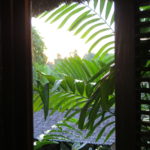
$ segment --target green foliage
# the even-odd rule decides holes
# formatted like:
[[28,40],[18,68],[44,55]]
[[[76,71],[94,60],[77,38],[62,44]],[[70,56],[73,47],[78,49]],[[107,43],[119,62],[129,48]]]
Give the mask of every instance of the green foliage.
[[[105,112],[108,112],[114,103],[114,71],[113,66],[110,70],[110,65],[112,62],[106,64],[103,62],[100,63],[98,60],[90,61],[77,57],[72,57],[67,59],[61,60],[53,69],[59,72],[58,76],[54,76],[42,74],[45,79],[47,80],[47,84],[40,84],[40,86],[43,88],[37,89],[37,93],[39,94],[40,98],[35,94],[34,101],[35,105],[34,106],[34,110],[40,110],[37,108],[41,108],[42,104],[45,111],[45,119],[48,112],[48,108],[52,110],[51,115],[56,111],[65,112],[65,119],[67,120],[75,116],[75,114],[80,113],[80,116],[78,124],[80,129],[85,129],[85,128],[89,129],[87,137],[91,135],[98,126],[104,121],[108,119],[113,116],[113,114],[109,116],[105,116]],[[99,139],[107,128],[115,122],[112,122],[105,127],[104,127],[98,136],[97,140]],[[45,91],[47,86],[50,86],[47,90],[49,93],[49,99],[47,98],[48,94]],[[102,116],[102,117],[96,124],[95,121],[96,119]],[[90,72],[88,78],[86,75],[87,70]],[[77,70],[77,64],[78,65],[83,68]],[[106,141],[112,133],[112,132],[106,137]],[[71,66],[69,61],[72,61]],[[81,66],[86,65],[86,68]],[[89,120],[86,123],[85,120]],[[62,68],[68,68],[67,69]]]
[[[114,33],[113,26],[114,20],[113,7],[113,3],[112,1],[104,0],[92,0],[88,3],[83,3],[81,4],[73,3],[69,5],[65,4],[56,9],[52,12],[48,13],[42,15],[42,19],[44,17],[46,22],[54,23],[55,22],[59,20],[60,22],[57,28],[61,28],[65,26],[69,29],[67,30],[74,32],[75,35],[80,35],[80,37],[84,39],[86,43],[90,43],[89,52],[97,51],[95,58],[100,58],[102,54],[111,50],[114,49]],[[71,25],[68,25],[70,20],[71,22],[72,20]]]
[[[86,43],[89,43],[89,52],[92,53],[96,51],[95,55],[90,60],[82,59],[77,56],[64,59],[60,59],[53,67],[53,72],[55,72],[55,77],[51,74],[40,73],[45,82],[37,81],[35,90],[34,99],[34,111],[38,111],[42,108],[44,108],[45,119],[48,113],[48,109],[52,110],[51,115],[56,111],[65,112],[65,121],[66,121],[72,118],[78,113],[80,113],[79,119],[77,123],[80,129],[88,129],[89,131],[86,136],[87,137],[93,134],[94,130],[102,123],[113,116],[114,116],[114,113],[109,111],[114,107],[114,79],[115,81],[113,62],[114,62],[114,58],[113,54],[107,54],[114,49],[114,35],[113,26],[114,22],[113,5],[113,1],[101,0],[94,0],[87,3],[83,3],[80,5],[76,3],[68,4],[70,5],[64,4],[59,7],[51,12],[42,14],[42,18],[47,22],[53,23],[59,20],[58,28],[62,27],[67,26],[69,31],[70,31],[84,39]],[[115,122],[110,122],[100,130],[97,139],[101,138],[105,130]],[[114,132],[114,127],[106,136],[105,143]],[[110,112],[109,116],[105,116],[106,112]],[[73,20],[69,26],[68,22]],[[98,122],[94,121],[99,118]],[[47,89],[47,92],[44,91]]]
[[43,54],[45,53],[43,53],[46,48],[44,42],[43,43],[42,38],[38,32],[35,27],[32,27],[32,57],[33,63],[37,63],[41,65],[42,64],[46,64],[47,59],[46,55]]
[[32,27],[32,56],[33,72],[33,83],[35,86],[35,82],[36,80],[40,80],[41,82],[45,82],[43,78],[42,78],[38,72],[45,72],[46,74],[50,74],[51,70],[46,64],[47,60],[47,56],[44,53],[45,48],[46,50],[45,44],[42,39],[42,38],[35,27]]
[[34,146],[34,150],[39,150],[44,146],[50,144],[57,144],[57,142],[50,141],[49,138],[47,139],[45,139],[41,141],[36,141]]
[[[97,59],[92,60],[82,59],[80,57],[76,56],[72,57],[70,57],[66,59],[64,59],[58,63],[57,64],[55,67],[54,71],[58,73],[57,74],[62,78],[65,74],[66,75],[70,76],[75,79],[87,81],[91,79],[92,76],[93,78],[93,74],[94,75],[106,65],[106,63],[101,60],[101,61]],[[109,60],[107,62],[108,64],[112,62],[113,58],[112,56],[109,56]]]
[[[67,121],[62,121],[53,126],[51,130],[46,131],[46,133],[42,135],[40,140],[35,142],[34,150],[39,150],[41,148],[45,145],[50,144],[56,144],[59,142],[56,142],[57,140],[62,141],[60,140],[65,141],[67,141],[72,143],[75,141],[73,141],[69,138],[65,136],[63,136],[64,133],[69,135],[70,137],[71,133],[70,131],[76,131],[77,135],[73,135],[77,137],[75,138],[79,138],[79,136],[82,136],[82,132],[79,129],[72,127],[71,123],[75,123],[78,121],[75,119],[71,119]],[[76,144],[71,146],[74,148],[74,147],[78,145]],[[63,127],[64,127],[68,130],[63,130],[62,126]]]

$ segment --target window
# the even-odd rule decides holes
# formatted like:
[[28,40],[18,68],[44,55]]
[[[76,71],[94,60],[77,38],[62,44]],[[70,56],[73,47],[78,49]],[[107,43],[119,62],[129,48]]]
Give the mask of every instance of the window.
[[[28,0],[22,1],[0,1],[1,7],[1,34],[2,40],[0,41],[1,45],[2,55],[2,62],[1,66],[2,70],[2,80],[0,81],[2,86],[2,91],[0,96],[1,104],[2,104],[0,116],[1,116],[1,127],[0,125],[2,135],[1,140],[1,144],[6,147],[10,149],[20,150],[20,146],[22,150],[28,150],[32,149],[32,103],[32,92],[31,73],[30,44],[30,35],[27,33],[30,33],[30,19],[29,15],[30,9]],[[137,145],[140,136],[137,136],[137,132],[139,129],[139,116],[137,116],[137,103],[133,100],[136,100],[135,85],[135,57],[134,52],[137,41],[135,41],[135,13],[135,0],[128,0],[124,1],[116,0],[115,2],[116,20],[116,48],[117,82],[116,92],[117,94],[117,109],[116,113],[117,117],[117,136],[116,145],[118,150],[140,149]],[[145,1],[138,1],[140,5],[149,4],[149,0]],[[149,16],[148,10],[144,14]],[[146,71],[149,71],[149,66]],[[125,124],[129,124],[126,127]],[[124,120],[121,118],[125,118]],[[126,45],[125,47],[124,42]],[[149,55],[149,49],[148,52]]]

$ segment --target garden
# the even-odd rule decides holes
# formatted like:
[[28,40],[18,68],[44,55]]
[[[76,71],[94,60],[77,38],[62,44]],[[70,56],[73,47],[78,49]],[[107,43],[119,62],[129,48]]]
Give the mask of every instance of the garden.
[[[112,1],[106,0],[88,0],[90,1],[78,3],[76,2],[62,4],[58,7],[50,11],[46,11],[36,17],[40,19],[44,19],[45,22],[51,24],[57,22],[58,29],[66,27],[71,32],[85,41],[89,46],[87,53],[82,57],[81,59],[75,49],[71,56],[62,59],[59,54],[53,63],[47,63],[47,57],[43,52],[46,47],[36,28],[32,27],[32,46],[33,68],[33,104],[35,123],[40,122],[45,124],[43,131],[38,133],[36,137],[36,141],[34,143],[34,149],[39,150],[46,145],[61,144],[61,149],[66,149],[68,148],[63,148],[66,142],[70,149],[74,150],[85,149],[110,150],[114,144],[115,140],[115,90],[114,83],[115,79],[114,58],[114,38],[115,34],[114,27],[114,5]],[[39,131],[42,124],[35,128]],[[97,145],[94,148],[93,145]]]

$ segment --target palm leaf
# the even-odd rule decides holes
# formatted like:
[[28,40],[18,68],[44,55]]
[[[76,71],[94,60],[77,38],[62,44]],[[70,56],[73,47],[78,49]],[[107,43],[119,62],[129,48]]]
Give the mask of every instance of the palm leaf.
[[38,91],[40,96],[43,103],[44,111],[44,116],[45,120],[48,114],[49,106],[49,84],[47,83],[44,85],[41,84],[40,81],[37,81]]
[[[98,141],[108,127],[115,123],[115,121],[113,121],[109,123],[104,126],[99,133],[96,139],[96,141]],[[105,143],[106,141],[107,136],[105,139]],[[109,132],[112,133],[112,131]]]
[[[89,53],[90,52],[94,49],[94,47],[98,46],[96,45],[98,44],[102,41],[108,38],[114,36],[112,34],[108,34],[108,35],[103,36],[94,42],[89,49]],[[96,55],[97,55],[97,54],[96,53]]]
[[94,0],[94,9],[96,9],[98,2],[98,0]]
[[66,59],[61,60],[55,67],[54,71],[60,72],[58,73],[62,75],[62,77],[65,75],[70,76],[75,79],[87,81],[97,72],[98,72],[101,67],[103,67],[99,64],[99,60],[94,60],[90,61],[85,59],[81,59],[80,57],[76,56],[75,57],[71,57]]
[[[81,4],[75,3],[69,5],[65,4],[60,6],[60,7],[55,9],[53,13],[50,15],[48,14],[45,16],[44,17],[48,16],[46,20],[46,21],[50,21],[52,23],[59,20],[60,22],[58,26],[59,29],[65,25],[68,26],[69,31],[74,31],[74,33],[75,35],[80,34],[81,36],[81,38],[85,39],[86,42],[88,42],[92,40],[91,45],[89,49],[89,51],[98,51],[96,45],[101,45],[101,42],[100,42],[102,39],[106,39],[108,36],[109,35],[113,37],[114,36],[113,34],[114,32],[112,28],[112,25],[114,21],[114,16],[112,12],[113,10],[113,3],[112,1],[104,0],[93,0],[93,7],[89,2],[88,4],[84,3]],[[101,40],[99,38],[99,40],[96,38],[101,37]],[[98,52],[97,56],[99,54]],[[73,19],[73,23],[72,21]],[[70,26],[69,24],[70,22]],[[85,29],[86,27],[86,31]],[[107,29],[107,33],[106,31]]]
[[[81,10],[85,9],[85,7],[82,7],[78,8],[72,11],[71,13],[67,14],[67,16],[66,16],[58,27],[59,28],[63,27],[69,19],[69,18],[73,16],[78,12],[83,11]],[[53,23],[52,21],[51,23]],[[56,20],[57,20],[57,19],[56,18]]]
[[[79,6],[77,4],[69,5],[67,7],[62,6],[63,8],[62,9],[60,7],[59,10],[62,10],[62,11],[59,11],[59,15],[57,9],[56,12],[53,13],[53,17],[54,17],[54,19],[52,19],[51,23],[53,23],[65,15],[66,14],[71,11],[70,10],[73,10],[75,7]],[[82,8],[80,8],[77,10],[78,11],[82,10]],[[46,21],[49,21],[49,18]],[[52,16],[49,17],[52,18]],[[65,8],[64,10],[63,8]],[[56,14],[54,15],[54,14]],[[56,13],[57,12],[57,13]],[[55,16],[56,15],[56,16]]]
[[69,31],[70,31],[74,30],[81,22],[90,17],[94,15],[90,14],[89,16],[90,11],[89,10],[83,13],[77,18],[76,19],[71,25],[70,24]]
[[93,39],[94,38],[101,33],[102,33],[109,30],[109,28],[104,28],[102,29],[101,29],[97,31],[89,37],[86,41],[86,43],[87,43]]
[[106,116],[105,113],[102,113],[98,115],[102,117],[98,117],[101,119],[96,123],[94,125],[89,131],[86,136],[87,137],[91,136],[97,127],[101,124],[113,117],[114,116],[110,115]]
[[[108,42],[102,46],[96,54],[95,54],[94,58],[102,57],[101,56],[101,55],[105,49],[114,45],[114,41],[109,41],[111,42]],[[107,49],[107,53],[114,48],[113,46],[111,49]],[[106,54],[106,53],[105,52],[105,54]]]
[[[54,108],[52,112],[58,111],[67,111],[66,115],[67,119],[71,118],[76,114],[80,112],[80,116],[78,124],[80,129],[87,128],[91,130],[90,134],[94,131],[98,124],[95,125],[95,121],[98,117],[102,116],[101,111],[104,112],[108,111],[114,103],[114,69],[109,69],[111,64],[107,59],[108,64],[96,62],[98,58],[102,58],[106,60],[105,56],[107,52],[113,49],[114,41],[114,32],[112,26],[114,22],[113,7],[113,2],[106,0],[94,0],[93,3],[83,3],[79,5],[75,3],[68,5],[65,4],[56,9],[51,13],[47,13],[42,16],[47,17],[46,21],[53,23],[59,20],[59,24],[58,27],[60,28],[65,26],[76,35],[79,34],[90,46],[89,51],[91,52],[96,51],[94,61],[81,60],[80,58],[73,59],[73,58],[66,59],[57,64],[54,70],[59,73],[55,81],[49,83],[50,87],[49,92],[51,90],[49,100],[50,108]],[[97,140],[102,136],[104,132],[113,122],[106,125],[100,132],[97,137]],[[107,136],[106,140],[110,137],[114,130],[111,130]],[[73,23],[69,24],[69,20],[71,22],[73,19]],[[72,109],[76,110],[73,112],[69,111]],[[105,39],[105,45],[103,42]],[[61,82],[59,81],[61,78]],[[93,6],[89,5],[92,4]]]
[[67,5],[62,5],[61,7],[52,13],[49,14],[49,13],[44,14],[46,13],[42,14],[44,15],[39,16],[39,18],[42,18],[46,16],[47,17],[46,21],[48,21],[56,15],[62,11],[66,8],[67,8]]
[[95,18],[93,19],[92,17],[92,19],[86,22],[78,28],[74,34],[75,35],[76,35],[82,31],[85,27],[91,24],[97,22],[95,21],[99,21],[99,18]]
[[109,1],[107,1],[106,11],[105,16],[106,21],[110,13],[112,6],[113,3]]

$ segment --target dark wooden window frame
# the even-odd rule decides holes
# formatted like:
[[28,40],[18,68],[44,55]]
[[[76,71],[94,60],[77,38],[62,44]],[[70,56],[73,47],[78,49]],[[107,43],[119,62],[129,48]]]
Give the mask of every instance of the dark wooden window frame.
[[0,99],[0,138],[1,148],[5,150],[5,149],[18,150],[32,150],[33,144],[32,136],[33,132],[32,123],[33,119],[32,118],[33,113],[32,112],[32,85],[31,50],[30,17],[30,0],[2,0],[0,3],[0,12],[1,16],[0,20],[1,34],[0,32],[1,40],[1,62],[0,66],[1,70],[0,75],[1,80],[0,81],[0,94],[1,92]]
[[138,145],[139,141],[139,137],[138,132],[140,128],[139,123],[139,117],[138,113],[139,109],[138,102],[139,99],[137,91],[136,82],[136,63],[137,57],[136,59],[137,54],[136,47],[138,40],[136,39],[137,27],[136,23],[137,21],[137,0],[115,0],[115,10],[116,38],[116,45],[115,43],[116,49],[115,53],[116,67],[116,144],[117,150],[139,150],[140,146]]
[[[8,0],[6,1],[0,1],[0,64],[0,107],[1,105],[0,114],[0,134],[2,146],[5,146],[5,149],[24,150],[33,150],[32,141],[33,126],[32,123],[32,79],[31,56],[31,43],[30,28],[31,30],[30,21],[30,0]],[[115,0],[115,10],[116,32],[116,144],[117,150],[139,150],[136,146],[138,141],[137,134],[137,110],[136,106],[135,73],[135,18],[135,0]]]

